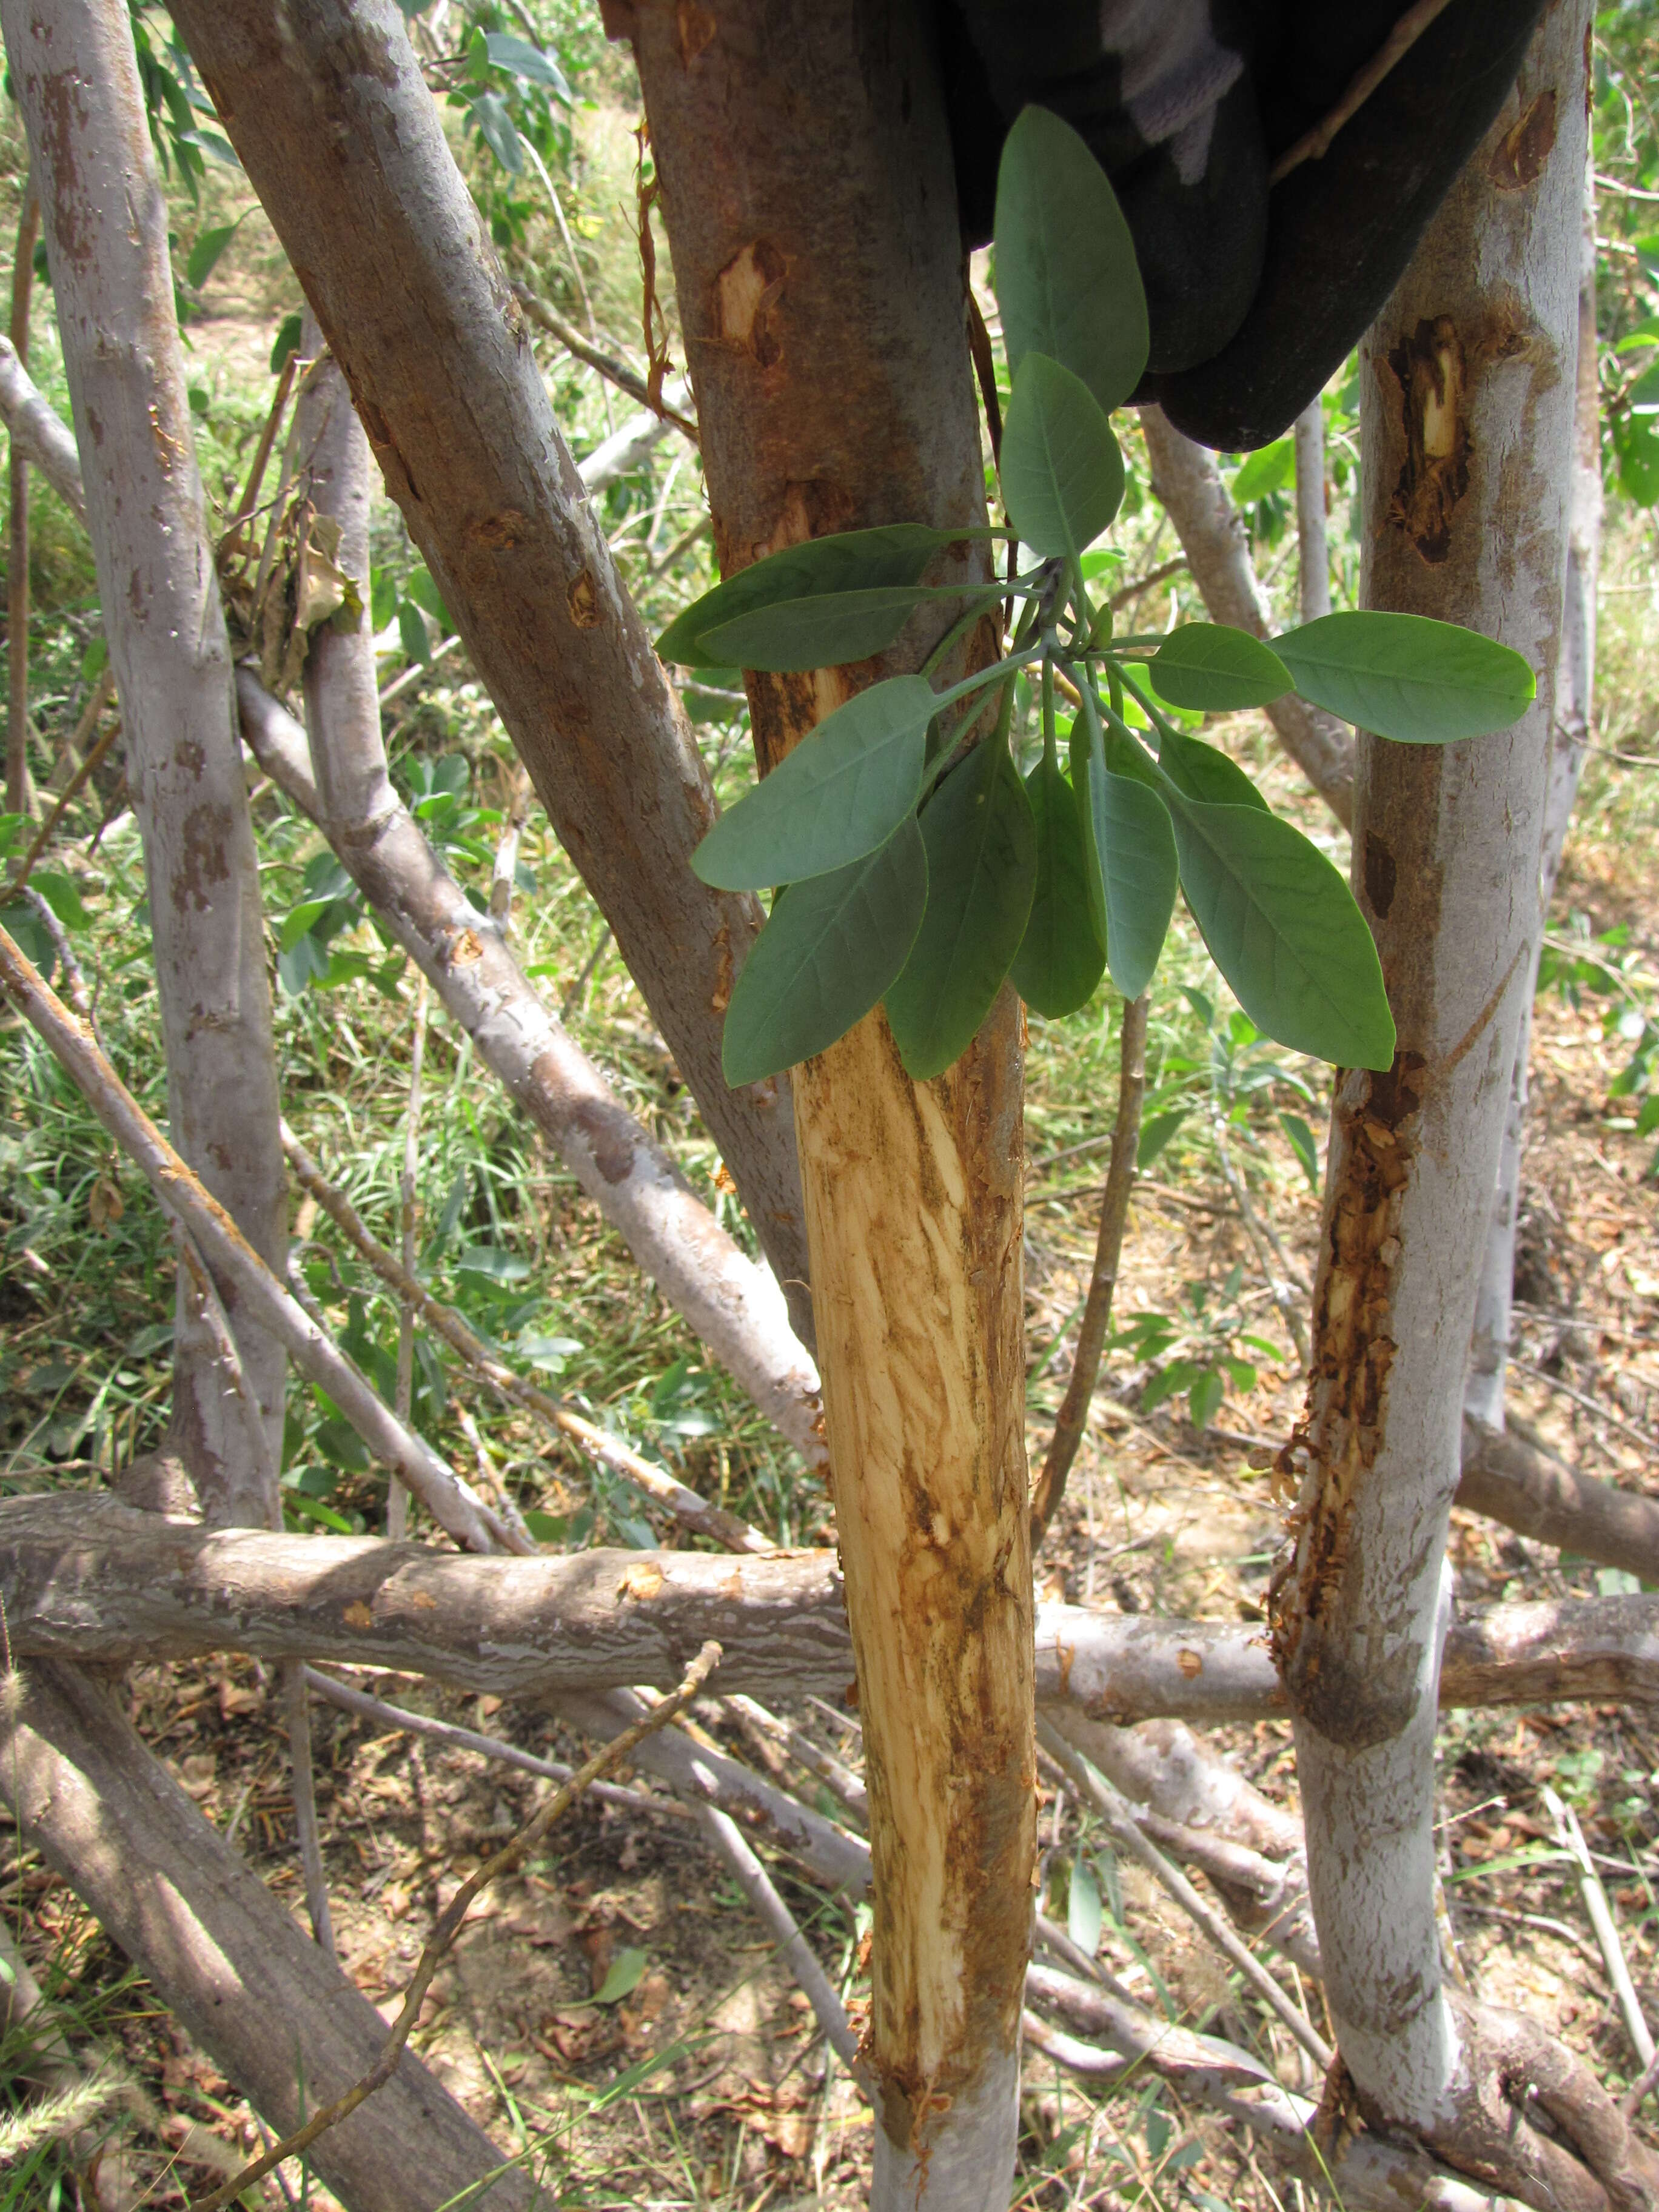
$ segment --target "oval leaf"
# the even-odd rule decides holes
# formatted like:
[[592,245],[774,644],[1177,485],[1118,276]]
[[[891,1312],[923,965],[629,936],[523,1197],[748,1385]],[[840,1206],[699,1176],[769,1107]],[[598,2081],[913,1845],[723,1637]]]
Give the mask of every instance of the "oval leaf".
[[1273,641],[1300,695],[1358,727],[1401,743],[1443,744],[1495,732],[1514,724],[1534,697],[1534,674],[1520,654],[1471,629],[1406,613],[1363,611],[1328,615]]
[[1267,812],[1267,802],[1249,777],[1229,756],[1218,748],[1170,728],[1159,732],[1158,764],[1185,797],[1205,803],[1249,806]]
[[1011,370],[1016,373],[1028,351],[1043,353],[1081,378],[1107,411],[1129,397],[1146,368],[1149,340],[1146,304],[1131,235],[1109,180],[1074,128],[1046,108],[1027,106],[1005,140],[999,171],[994,223],[996,289]]
[[1062,556],[1075,560],[1110,525],[1124,494],[1122,456],[1106,416],[1081,379],[1043,354],[1028,352],[1015,377],[1000,450],[1000,483],[1010,520],[1025,544],[1043,556]]
[[882,845],[917,803],[924,766],[927,732],[937,702],[932,687],[920,676],[907,676],[872,686],[833,712],[744,798],[720,817],[694,854],[692,866],[702,880],[719,889],[744,891],[805,880],[839,869]]
[[763,608],[810,597],[916,584],[933,555],[963,535],[921,526],[901,525],[832,535],[791,546],[757,562],[707,592],[673,621],[657,640],[657,652],[663,661],[687,666],[721,666],[733,664],[701,648],[702,634]]
[[1027,794],[1002,743],[994,739],[982,744],[945,781],[921,817],[928,885],[925,918],[903,970],[885,996],[888,1018],[906,1071],[918,1081],[938,1075],[951,1066],[972,1041],[1012,964],[1029,920],[1037,866],[1036,830]]
[[1289,671],[1272,649],[1248,632],[1231,626],[1191,623],[1178,627],[1164,641],[1149,664],[1148,673],[1158,696],[1176,707],[1197,712],[1224,712],[1265,705],[1294,688]]
[[781,893],[738,978],[723,1027],[723,1071],[733,1088],[775,1073],[835,1042],[877,1003],[901,971],[921,925],[927,890],[927,854],[915,816],[905,820],[884,846],[840,871],[795,884]]
[[926,586],[875,587],[800,599],[757,610],[704,631],[700,643],[719,662],[752,670],[775,672],[806,671],[865,659],[884,650],[896,640],[917,605],[933,595]]
[[[1143,778],[1113,772],[1103,749],[1091,746],[1085,724],[1079,716],[1072,736],[1073,779],[1094,854],[1094,893],[1104,921],[1108,962],[1113,982],[1126,998],[1137,998],[1149,987],[1171,920],[1178,880],[1176,842],[1168,810],[1158,792]],[[1123,753],[1134,754],[1133,744],[1122,740]]]
[[1046,754],[1024,781],[1036,836],[1036,875],[1030,913],[1012,970],[1012,981],[1027,1005],[1047,1018],[1059,1018],[1075,1012],[1089,1000],[1100,980],[1106,962],[1093,908],[1088,854],[1080,809],[1070,783]]
[[1292,1048],[1345,1066],[1386,1069],[1392,1062],[1395,1036],[1375,944],[1346,882],[1329,861],[1291,825],[1263,809],[1176,800],[1173,814],[1182,890],[1215,963],[1257,1028]]

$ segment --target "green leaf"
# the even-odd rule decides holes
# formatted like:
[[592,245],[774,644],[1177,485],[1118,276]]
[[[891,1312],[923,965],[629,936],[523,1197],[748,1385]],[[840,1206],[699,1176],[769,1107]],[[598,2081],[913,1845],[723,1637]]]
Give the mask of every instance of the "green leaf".
[[421,563],[411,571],[405,587],[407,596],[439,623],[441,633],[447,636],[453,629],[453,621],[428,569]]
[[486,143],[506,170],[515,175],[522,173],[525,163],[521,143],[504,100],[498,92],[484,91],[471,102],[471,112]]
[[1185,797],[1207,804],[1247,806],[1268,812],[1267,802],[1249,777],[1228,755],[1215,747],[1171,729],[1159,732],[1158,764]]
[[1067,1931],[1072,1940],[1091,1959],[1098,1949],[1103,1919],[1101,1895],[1092,1869],[1080,1848],[1073,1857],[1068,1886]]
[[1319,1160],[1313,1134],[1307,1122],[1302,1116],[1289,1111],[1280,1111],[1278,1117],[1280,1127],[1313,1191],[1316,1194],[1319,1188]]
[[489,64],[524,80],[548,87],[566,105],[573,104],[573,94],[562,72],[544,52],[514,34],[492,32],[484,33],[485,49]]
[[201,234],[191,251],[186,264],[186,280],[192,289],[200,289],[234,237],[238,225],[234,222],[210,229]]
[[382,631],[393,619],[400,595],[397,578],[386,568],[376,568],[372,572],[370,602],[371,623],[375,632]]
[[921,819],[929,880],[925,916],[903,971],[885,994],[888,1018],[906,1071],[917,1081],[940,1074],[964,1052],[988,1012],[1020,946],[1030,911],[1037,867],[1036,837],[1030,799],[1001,740],[982,743],[941,786]]
[[995,283],[1011,372],[1016,375],[1028,351],[1042,353],[1084,380],[1101,407],[1108,411],[1128,398],[1146,367],[1149,337],[1146,305],[1132,237],[1109,181],[1077,131],[1048,109],[1028,106],[1019,115],[1005,141],[1000,165],[995,212]]
[[1024,781],[1036,836],[1036,876],[1030,917],[1012,969],[1012,979],[1025,1004],[1048,1018],[1060,1018],[1081,1008],[1093,994],[1106,963],[1092,906],[1089,854],[1079,802],[1067,779],[1046,753]]
[[1370,611],[1332,614],[1277,638],[1273,644],[1302,696],[1361,728],[1403,743],[1442,744],[1491,733],[1512,726],[1535,696],[1534,674],[1518,653],[1470,629],[1407,614]]
[[1287,486],[1293,480],[1295,469],[1295,440],[1288,435],[1248,455],[1234,476],[1231,489],[1233,501],[1239,506],[1249,506]]
[[270,368],[272,374],[279,374],[289,356],[298,352],[302,333],[302,316],[295,311],[286,316],[279,326],[273,345],[270,359]]
[[763,781],[718,820],[693,855],[693,868],[703,882],[725,890],[759,890],[806,879],[838,869],[882,845],[915,805],[921,786],[927,727],[937,706],[933,688],[920,676],[906,676],[870,687],[833,712]]
[[1040,554],[1076,559],[1110,524],[1124,495],[1124,463],[1107,417],[1084,382],[1068,369],[1042,353],[1027,353],[1017,374],[1005,423],[1000,459],[1000,483],[1010,520],[1024,543]]
[[723,1070],[733,1088],[772,1075],[835,1042],[877,1003],[899,975],[921,925],[927,890],[927,858],[920,826],[911,815],[878,850],[832,873],[792,885],[781,893],[732,990],[723,1031]]
[[1188,1394],[1189,1416],[1194,1428],[1201,1431],[1207,1428],[1220,1407],[1224,1391],[1223,1377],[1217,1370],[1208,1369],[1202,1372],[1192,1384]]
[[676,617],[656,641],[661,660],[685,666],[724,668],[731,665],[726,657],[702,649],[704,634],[762,609],[809,598],[916,585],[932,558],[944,547],[966,536],[921,526],[901,525],[833,535],[787,548],[749,566],[703,595]]
[[1126,754],[1139,760],[1138,749],[1127,740],[1109,753],[1092,744],[1084,716],[1073,724],[1071,744],[1073,777],[1084,825],[1095,854],[1091,888],[1097,916],[1103,921],[1108,961],[1113,981],[1126,998],[1138,997],[1146,989],[1157,965],[1173,912],[1178,878],[1175,838],[1167,806],[1147,780],[1153,771],[1146,764],[1145,777],[1116,773],[1115,764]]
[[54,868],[35,868],[29,879],[32,888],[39,894],[66,931],[81,931],[89,927],[89,919],[83,906],[76,884],[70,875]]
[[1340,1066],[1385,1070],[1392,1062],[1395,1036],[1374,942],[1346,883],[1334,867],[1300,832],[1264,809],[1177,800],[1173,810],[1182,890],[1212,956],[1253,1022],[1283,1044]]
[[1290,671],[1270,647],[1244,630],[1229,626],[1190,623],[1174,630],[1149,663],[1148,674],[1159,696],[1174,706],[1203,713],[1223,712],[1264,705],[1293,689]]
[[631,1993],[642,1979],[649,1963],[648,1954],[641,1948],[628,1948],[617,1954],[600,1987],[594,1994],[592,2002],[602,2005],[614,2004]]
[[430,664],[431,648],[425,620],[417,605],[411,600],[405,599],[399,601],[397,610],[398,623],[401,645],[407,659]]
[[868,659],[896,641],[917,605],[933,595],[926,586],[878,586],[802,599],[753,611],[702,632],[702,647],[749,670],[788,672],[836,666]]
[[1180,1109],[1152,1115],[1143,1123],[1137,1148],[1137,1167],[1144,1170],[1153,1163],[1188,1116],[1188,1109]]

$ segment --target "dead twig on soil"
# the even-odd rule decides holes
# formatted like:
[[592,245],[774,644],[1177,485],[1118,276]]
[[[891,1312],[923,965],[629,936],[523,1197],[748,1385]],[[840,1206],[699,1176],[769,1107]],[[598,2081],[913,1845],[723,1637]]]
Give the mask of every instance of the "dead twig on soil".
[[569,1807],[592,1784],[622,1764],[641,1741],[667,1724],[695,1698],[720,1662],[720,1647],[712,1640],[704,1645],[676,1692],[596,1753],[537,1812],[512,1840],[468,1877],[438,1917],[427,1941],[379,2061],[356,2084],[314,2115],[310,2121],[243,2168],[228,2185],[192,2203],[189,2212],[220,2212],[288,2158],[301,2154],[325,2132],[345,2118],[390,2079],[416,2023],[436,1969],[454,1941],[477,1895],[493,1880],[513,1870]]

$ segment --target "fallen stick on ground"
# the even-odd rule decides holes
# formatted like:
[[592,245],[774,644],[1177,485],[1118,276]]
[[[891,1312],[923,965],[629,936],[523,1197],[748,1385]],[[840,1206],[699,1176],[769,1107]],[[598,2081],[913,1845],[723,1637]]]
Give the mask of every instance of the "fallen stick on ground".
[[515,1836],[463,1881],[433,1926],[408,1985],[399,2013],[374,2065],[354,2084],[218,2189],[193,2202],[189,2212],[219,2212],[289,2158],[307,2151],[323,2136],[345,2120],[391,2081],[440,1963],[456,1939],[475,1899],[490,1881],[513,1870],[589,1785],[622,1764],[641,1742],[672,1721],[698,1693],[720,1662],[720,1645],[711,1642],[698,1654],[676,1691],[593,1755],[542,1805]]

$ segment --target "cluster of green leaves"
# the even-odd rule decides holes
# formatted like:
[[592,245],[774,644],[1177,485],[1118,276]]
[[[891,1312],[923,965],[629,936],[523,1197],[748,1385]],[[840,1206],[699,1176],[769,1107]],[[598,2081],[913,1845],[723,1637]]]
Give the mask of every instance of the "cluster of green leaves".
[[[1577,913],[1570,918],[1566,937],[1547,936],[1540,955],[1539,989],[1553,988],[1577,1009],[1586,994],[1607,1001],[1601,1015],[1603,1036],[1619,1040],[1630,1048],[1626,1063],[1607,1085],[1608,1097],[1625,1108],[1608,1125],[1644,1139],[1659,1130],[1659,1012],[1641,948],[1633,943],[1630,926],[1621,923],[1593,938],[1587,918]],[[1649,1162],[1647,1175],[1659,1175],[1658,1149]]]
[[[1109,413],[1134,389],[1147,359],[1147,313],[1129,233],[1105,175],[1077,134],[1047,110],[1027,108],[1008,135],[996,201],[996,283],[1012,382],[999,465],[1006,532],[888,526],[817,539],[771,556],[705,594],[659,639],[662,658],[694,669],[805,670],[862,661],[892,647],[917,611],[938,604],[949,624],[921,669],[857,692],[715,824],[693,863],[706,882],[732,890],[782,888],[733,993],[723,1037],[727,1080],[752,1082],[826,1048],[881,1001],[907,1070],[919,1080],[943,1073],[966,1048],[1007,977],[1036,1012],[1057,1018],[1085,1006],[1105,971],[1127,997],[1147,988],[1181,891],[1212,956],[1255,1024],[1287,1046],[1346,1065],[1389,1066],[1395,1038],[1374,943],[1342,878],[1224,754],[1186,733],[1170,708],[1202,714],[1261,706],[1291,690],[1362,727],[1401,742],[1444,744],[1507,727],[1533,698],[1534,676],[1517,655],[1472,632],[1402,615],[1330,615],[1267,644],[1237,629],[1193,623],[1164,636],[1113,636],[1109,605],[1091,599],[1085,559],[1119,510],[1126,474]],[[1005,582],[923,581],[947,550],[983,537],[1012,537],[1030,562]],[[930,681],[949,652],[1006,597],[1022,609],[1006,653],[940,690]],[[1022,775],[1010,742],[1022,687],[1040,700],[1042,757]],[[1055,700],[1060,690],[1079,706],[1062,760]]]
[[438,641],[453,635],[454,624],[426,565],[417,562],[406,576],[400,577],[393,567],[375,565],[371,571],[370,612],[373,629],[378,635],[395,622],[401,647],[408,660],[430,665],[434,651],[433,625],[436,628]]
[[1626,4],[1596,11],[1591,118],[1597,177],[1596,208],[1598,325],[1602,341],[1600,374],[1608,482],[1639,507],[1659,505],[1659,226],[1654,222],[1659,188],[1659,134],[1649,92],[1659,52],[1659,22],[1650,0],[1626,0]]
[[[0,903],[0,923],[50,982],[55,971],[58,955],[53,937],[39,908],[25,891]],[[46,905],[62,928],[71,935],[88,929],[88,917],[75,878],[60,866],[38,864],[30,872],[27,887]],[[32,840],[34,826],[22,815],[0,813],[0,887],[12,875]]]
[[1242,1355],[1240,1345],[1274,1363],[1285,1358],[1279,1345],[1245,1328],[1238,1301],[1243,1281],[1243,1266],[1237,1263],[1218,1287],[1200,1279],[1185,1284],[1175,1313],[1140,1313],[1110,1339],[1110,1348],[1126,1350],[1134,1360],[1153,1367],[1142,1389],[1141,1408],[1147,1412],[1178,1395],[1186,1395],[1192,1426],[1203,1431],[1215,1418],[1228,1385],[1244,1395],[1255,1388],[1257,1364]]

